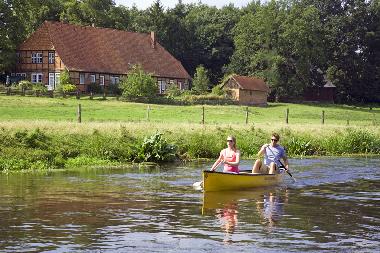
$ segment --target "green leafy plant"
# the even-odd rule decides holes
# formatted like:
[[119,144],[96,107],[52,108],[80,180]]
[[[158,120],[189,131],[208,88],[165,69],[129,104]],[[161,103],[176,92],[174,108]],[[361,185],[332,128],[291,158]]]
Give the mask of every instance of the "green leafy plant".
[[192,90],[198,93],[198,94],[202,94],[206,93],[210,84],[209,78],[208,78],[207,74],[207,70],[201,65],[196,68],[196,72],[193,79],[193,85]]
[[34,91],[43,92],[47,92],[48,90],[46,86],[42,83],[34,83],[32,87],[32,88]]
[[23,80],[18,83],[18,87],[22,90],[32,89],[33,87],[33,83],[30,83],[32,82],[25,80]]
[[176,157],[176,153],[177,147],[174,145],[169,143],[163,138],[161,133],[157,133],[149,137],[145,137],[140,147],[138,152],[137,161],[142,162],[164,162],[173,161]]
[[154,78],[149,74],[145,73],[140,65],[134,65],[131,70],[128,74],[126,78],[122,79],[120,86],[122,90],[122,95],[128,99],[135,98],[150,98],[154,97],[157,93],[158,89],[157,84]]
[[76,85],[70,84],[63,84],[62,87],[62,91],[65,92],[75,92],[77,89]]

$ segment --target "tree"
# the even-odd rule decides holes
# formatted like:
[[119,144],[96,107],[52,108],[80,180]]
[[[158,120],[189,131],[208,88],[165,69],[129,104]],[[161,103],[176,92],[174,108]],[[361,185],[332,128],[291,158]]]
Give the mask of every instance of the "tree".
[[158,90],[157,84],[154,78],[149,74],[145,73],[141,66],[142,65],[134,65],[128,73],[127,77],[121,81],[120,85],[122,90],[122,95],[127,98],[152,98],[157,94]]
[[196,72],[193,79],[193,85],[192,90],[200,94],[207,92],[210,83],[209,79],[207,75],[207,70],[201,65],[196,68]]

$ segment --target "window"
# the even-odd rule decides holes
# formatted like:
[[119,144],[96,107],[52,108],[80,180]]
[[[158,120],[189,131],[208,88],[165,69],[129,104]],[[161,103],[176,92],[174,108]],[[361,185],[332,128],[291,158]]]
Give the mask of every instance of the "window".
[[16,73],[16,76],[26,78],[26,73]]
[[104,77],[105,76],[100,76],[100,85],[104,86],[104,82],[105,84],[104,79],[105,81]]
[[119,82],[119,77],[117,76],[111,76],[110,80],[111,78],[111,84],[118,84]]
[[182,82],[178,82],[179,88],[181,90],[185,89],[184,88]]
[[90,79],[91,81],[89,82],[94,83],[96,82],[96,77],[93,73],[91,76],[90,74]]
[[21,56],[19,52],[17,52],[16,55],[16,59],[17,63],[21,63]]
[[31,82],[34,83],[38,83],[42,82],[42,73],[32,73],[31,76]]
[[49,55],[48,59],[49,57],[49,64],[51,64],[55,63],[55,53],[53,52],[49,52],[48,56]]
[[42,53],[32,53],[32,63],[40,63],[44,62],[42,60]]
[[159,93],[161,94],[165,92],[166,88],[166,82],[162,80],[159,80],[158,83],[159,89]]
[[80,74],[80,84],[84,84],[85,82],[85,74]]

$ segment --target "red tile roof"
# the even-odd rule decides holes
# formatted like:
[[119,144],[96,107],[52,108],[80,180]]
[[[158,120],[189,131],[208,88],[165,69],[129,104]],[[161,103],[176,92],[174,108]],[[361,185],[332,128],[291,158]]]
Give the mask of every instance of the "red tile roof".
[[19,50],[55,50],[65,65],[70,70],[88,72],[120,74],[126,74],[129,70],[131,65],[137,64],[141,64],[145,71],[157,77],[180,78],[189,79],[191,78],[180,62],[176,59],[158,43],[152,48],[150,34],[129,32],[120,30],[75,25],[58,22],[45,21],[24,43],[20,45]]
[[264,80],[258,78],[245,76],[244,76],[235,75],[231,77],[237,82],[241,89],[250,90],[263,91],[267,92],[269,91],[269,87],[268,86],[264,81]]

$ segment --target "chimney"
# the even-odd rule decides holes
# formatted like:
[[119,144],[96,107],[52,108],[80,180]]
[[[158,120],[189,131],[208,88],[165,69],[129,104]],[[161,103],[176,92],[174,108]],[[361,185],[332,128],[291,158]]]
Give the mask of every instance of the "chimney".
[[151,48],[154,49],[156,48],[156,43],[155,32],[151,31],[150,35],[151,39]]

